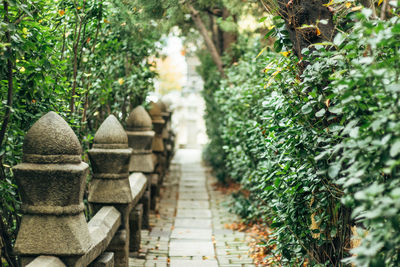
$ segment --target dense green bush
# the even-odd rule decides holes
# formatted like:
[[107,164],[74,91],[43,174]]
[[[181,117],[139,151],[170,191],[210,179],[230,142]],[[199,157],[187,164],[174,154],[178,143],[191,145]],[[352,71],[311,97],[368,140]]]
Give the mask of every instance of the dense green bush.
[[201,64],[197,70],[204,80],[204,86],[203,97],[206,103],[205,118],[207,126],[207,132],[208,136],[213,136],[209,144],[204,148],[203,157],[207,162],[209,162],[215,171],[216,176],[218,180],[223,181],[225,180],[228,174],[224,168],[225,158],[225,153],[221,148],[223,145],[223,141],[220,134],[221,130],[220,128],[223,124],[221,121],[224,117],[220,110],[216,105],[214,97],[215,88],[220,86],[219,82],[221,78],[219,73],[209,54],[203,51],[199,53],[199,59],[201,60]]
[[138,10],[135,0],[128,2],[123,0],[103,1],[86,0],[68,1],[64,0],[14,1],[4,0],[0,6],[1,27],[0,44],[0,134],[0,157],[0,261],[5,257],[10,266],[18,266],[11,252],[19,223],[19,199],[12,172],[11,167],[21,161],[23,138],[26,132],[36,120],[49,111],[55,111],[65,118],[72,127],[82,142],[85,150],[89,147],[95,131],[108,114],[112,113],[124,121],[130,109],[142,103],[153,86],[152,78],[156,76],[148,57],[155,54],[156,44],[160,37],[156,24],[142,23],[148,19]]
[[[258,50],[254,49],[243,57],[237,66],[232,66],[227,72],[228,77],[212,94],[212,114],[208,112],[208,127],[214,127],[209,133],[212,141],[218,140],[219,147],[214,149],[224,155],[224,171],[250,191],[249,201],[243,201],[243,197],[237,197],[240,203],[238,211],[248,219],[262,219],[274,230],[270,243],[276,245],[275,252],[281,256],[281,264],[285,266],[297,266],[306,261],[313,266],[337,266],[351,261],[357,266],[400,266],[400,241],[398,237],[400,221],[399,157],[400,153],[399,119],[400,67],[400,19],[397,15],[387,21],[369,19],[371,10],[365,9],[360,13],[352,15],[349,30],[337,34],[332,43],[321,43],[303,51],[306,69],[299,76],[298,59],[287,52],[275,53],[267,52],[257,58]],[[356,226],[362,243],[351,251],[351,226]],[[214,114],[219,114],[218,122],[213,118]]]

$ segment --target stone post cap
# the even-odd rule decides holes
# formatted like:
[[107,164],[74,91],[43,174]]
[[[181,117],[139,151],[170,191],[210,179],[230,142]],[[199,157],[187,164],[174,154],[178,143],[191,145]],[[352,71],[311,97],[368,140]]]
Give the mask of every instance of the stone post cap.
[[115,116],[109,115],[99,128],[95,135],[93,148],[88,151],[92,169],[92,179],[89,184],[88,201],[92,203],[113,204],[128,204],[132,202],[132,197],[129,185],[129,162],[132,154],[132,150],[128,145],[128,137],[123,127]]
[[170,117],[171,113],[168,109],[167,105],[161,100],[159,100],[156,104],[160,107],[162,118],[166,121],[168,121]]
[[55,163],[70,163],[77,164],[81,163],[81,157],[82,149],[79,141],[74,132],[63,118],[56,113],[51,111],[39,119],[30,129],[26,134],[23,146],[23,162],[30,163],[48,164]]
[[106,149],[123,149],[128,148],[128,137],[124,129],[118,120],[114,115],[109,115],[106,119],[101,125],[97,131],[94,138],[94,143],[93,148]]
[[23,162],[13,168],[15,176],[21,195],[22,205],[21,209],[23,214],[21,224],[13,251],[20,255],[34,255],[75,256],[85,254],[91,245],[88,226],[85,220],[83,198],[85,182],[89,167],[86,163],[81,161],[81,146],[74,132],[64,120],[54,112],[49,112],[37,121],[31,128],[26,135],[23,147]]
[[157,103],[153,102],[150,102],[150,108],[149,113],[152,119],[153,123],[155,123],[164,124],[165,122],[163,118],[162,117],[162,112],[160,107]]
[[132,110],[127,119],[127,130],[130,131],[151,131],[152,129],[152,120],[149,114],[145,109],[143,106],[137,106],[136,108]]
[[160,99],[157,103],[157,104],[160,108],[162,113],[163,112],[169,113],[169,112],[168,108],[165,102],[161,100]]

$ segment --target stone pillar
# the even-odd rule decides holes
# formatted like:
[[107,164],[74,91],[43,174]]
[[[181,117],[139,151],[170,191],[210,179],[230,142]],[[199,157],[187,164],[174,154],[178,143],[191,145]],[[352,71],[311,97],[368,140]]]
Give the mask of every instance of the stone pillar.
[[160,108],[161,111],[161,115],[165,122],[165,126],[163,128],[162,134],[162,138],[165,140],[169,138],[168,128],[170,123],[170,121],[169,121],[171,113],[168,109],[165,103],[161,100],[160,99],[157,103],[157,104]]
[[150,175],[148,176],[146,176],[148,185],[147,188],[142,197],[140,203],[143,207],[143,212],[141,220],[141,228],[146,229],[150,229],[150,220],[151,200],[151,194]]
[[[162,118],[161,110],[158,104],[151,102],[150,107],[149,113],[151,117],[153,126],[155,132],[155,136],[152,147],[153,147],[153,157],[155,164],[155,173],[158,176],[152,175],[152,194],[158,195],[160,187],[163,181],[164,175],[165,170],[163,168],[165,159],[163,154],[165,149],[162,136],[162,133],[165,122]],[[153,200],[152,204],[152,208],[155,209],[155,203]],[[157,179],[157,184],[154,183],[155,176]]]
[[163,126],[162,136],[164,144],[165,149],[164,154],[166,158],[166,164],[165,168],[168,169],[169,167],[169,163],[172,156],[171,132],[171,120],[172,112],[169,111],[166,104],[162,101],[160,99],[157,103],[159,106],[161,110],[162,118],[164,119],[165,123],[164,128]]
[[148,187],[141,200],[143,207],[142,227],[145,229],[149,229],[149,218],[151,195],[151,185],[150,174],[154,172],[154,162],[152,156],[152,146],[155,133],[152,129],[152,121],[150,116],[142,106],[137,106],[130,114],[127,119],[127,131],[129,147],[132,148],[132,153],[129,168],[129,172],[141,172],[146,175],[148,182]]
[[161,109],[157,103],[151,102],[150,104],[150,108],[149,113],[151,117],[155,133],[155,139],[154,137],[153,142],[152,149],[153,147],[153,152],[160,153],[164,152],[164,147],[162,135],[164,124],[165,126],[165,122],[162,117],[162,113]]
[[74,132],[60,116],[54,112],[49,112],[37,121],[26,134],[23,146],[23,162],[13,168],[22,200],[22,219],[15,246],[15,252],[20,256],[23,267],[36,256],[45,255],[57,256],[72,262],[87,252],[91,244],[88,227],[84,214],[83,196],[88,169],[88,165],[81,161],[81,146]]
[[92,263],[88,266],[91,267],[114,267],[114,253],[110,252],[105,252],[100,256]]
[[131,232],[130,237],[130,251],[135,252],[139,251],[140,248],[141,238],[142,221],[143,215],[143,205],[139,203],[131,213],[131,223],[130,228]]
[[129,257],[129,216],[132,209],[133,201],[131,189],[129,181],[129,165],[132,149],[128,147],[128,138],[122,126],[114,115],[110,115],[101,125],[95,135],[93,148],[88,152],[93,172],[92,179],[89,184],[89,191],[88,200],[94,211],[99,210],[102,206],[111,205],[118,209],[122,216],[121,226],[116,234],[107,250],[114,252],[115,266],[124,267],[128,267]]

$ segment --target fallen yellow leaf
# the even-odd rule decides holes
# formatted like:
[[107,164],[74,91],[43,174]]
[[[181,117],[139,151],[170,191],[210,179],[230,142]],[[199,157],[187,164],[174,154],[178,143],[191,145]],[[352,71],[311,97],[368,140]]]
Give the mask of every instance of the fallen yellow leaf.
[[288,51],[283,51],[285,52],[281,52],[279,53],[285,57],[289,57],[287,56],[292,52]]
[[334,0],[330,0],[330,2],[326,4],[323,5],[326,6],[327,6],[327,7],[333,4],[334,4]]
[[257,58],[265,51],[267,47],[264,47],[259,53],[256,57]]
[[273,72],[271,76],[273,76],[274,77],[282,71],[282,68],[278,68],[274,73]]
[[270,62],[264,69],[264,73],[265,73],[270,70],[274,62]]
[[325,105],[329,108],[330,104],[330,99],[328,99],[325,101]]

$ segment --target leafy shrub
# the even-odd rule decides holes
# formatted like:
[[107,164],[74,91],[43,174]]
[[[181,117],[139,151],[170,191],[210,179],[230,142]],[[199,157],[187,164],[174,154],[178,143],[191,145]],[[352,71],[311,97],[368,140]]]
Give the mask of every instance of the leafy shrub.
[[[57,112],[66,119],[82,142],[85,152],[89,147],[95,132],[108,114],[112,113],[124,121],[130,109],[142,103],[153,86],[152,78],[156,75],[147,57],[155,53],[156,45],[161,33],[155,30],[156,24],[142,23],[145,19],[133,2],[119,1],[67,1],[63,0],[13,1],[4,0],[0,6],[1,25],[0,50],[0,128],[5,130],[4,138],[0,134],[0,245],[1,249],[0,262],[4,256],[10,266],[18,266],[16,259],[12,254],[12,246],[15,239],[19,223],[19,197],[11,168],[21,161],[23,139],[26,132],[42,115],[52,110]],[[7,124],[8,110],[11,113]]]
[[[281,264],[286,266],[299,265],[306,261],[313,266],[337,266],[343,264],[344,258],[358,266],[398,266],[400,262],[399,255],[400,241],[398,237],[400,221],[399,164],[400,147],[399,126],[400,59],[399,52],[400,22],[396,16],[387,21],[369,19],[369,10],[365,9],[351,18],[354,23],[347,33],[339,33],[332,43],[316,44],[312,50],[305,49],[303,62],[309,62],[300,77],[298,73],[298,59],[286,52],[278,53],[267,53],[258,57],[256,49],[249,51],[236,66],[232,66],[227,72],[228,77],[212,95],[214,112],[220,116],[217,121],[208,114],[208,127],[218,124],[209,133],[212,140],[219,140],[219,148],[224,151],[224,167],[226,172],[251,192],[247,202],[239,197],[240,208],[236,209],[248,218],[263,218],[273,229],[273,237],[270,242],[276,245],[275,252],[281,255]],[[352,231],[355,225],[362,243],[350,252]],[[245,213],[243,203],[251,203],[252,207]]]

